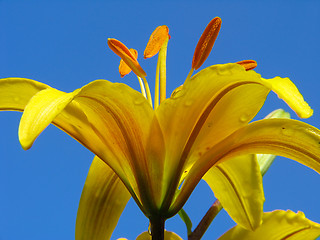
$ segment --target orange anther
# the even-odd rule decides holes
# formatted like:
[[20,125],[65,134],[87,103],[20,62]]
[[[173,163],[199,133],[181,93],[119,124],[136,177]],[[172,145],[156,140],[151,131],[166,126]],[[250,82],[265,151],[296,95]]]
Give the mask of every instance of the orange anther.
[[254,69],[256,66],[257,68],[257,62],[253,60],[242,60],[244,61],[235,62],[238,64],[242,66],[246,69],[246,71]]
[[202,65],[209,55],[211,51],[215,41],[218,35],[221,25],[222,20],[218,17],[213,18],[209,24],[208,24],[200,38],[195,50],[192,63],[192,68],[196,70]]
[[145,50],[144,53],[144,59],[149,58],[157,54],[159,51],[161,47],[167,39],[168,37],[170,38],[169,32],[169,28],[167,26],[163,25],[156,28],[151,35]]
[[[132,71],[130,67],[121,59],[120,62],[119,68],[119,72],[121,76],[122,77],[123,77],[128,74]],[[134,49],[130,49],[130,51],[134,56],[136,60],[138,58],[138,54],[137,50]]]
[[131,69],[135,74],[142,78],[146,76],[146,74],[142,68],[139,64],[132,52],[122,43],[119,41],[115,39],[108,39],[108,45],[112,51],[118,55]]

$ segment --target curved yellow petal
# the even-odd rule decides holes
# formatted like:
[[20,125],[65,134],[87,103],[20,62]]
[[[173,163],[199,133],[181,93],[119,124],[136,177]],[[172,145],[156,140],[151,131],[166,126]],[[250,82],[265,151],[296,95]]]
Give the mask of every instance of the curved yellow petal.
[[[180,91],[176,92],[172,97],[162,102],[156,110],[156,114],[166,141],[166,159],[165,170],[166,178],[173,178],[177,176],[177,172],[182,171],[187,168],[187,160],[191,165],[203,152],[201,151],[196,152],[195,149],[202,149],[206,150],[206,143],[214,141],[219,142],[234,131],[248,123],[256,114],[259,111],[265,100],[269,90],[261,84],[260,75],[252,71],[247,71],[241,66],[237,64],[225,64],[212,66],[201,71],[186,82]],[[251,94],[248,94],[249,89]]]
[[130,194],[119,178],[107,164],[97,157],[95,157],[92,163],[83,189],[79,205],[76,223],[76,227],[75,240],[105,240],[110,238],[125,207],[130,198]]
[[61,113],[64,109],[74,98],[80,90],[76,90],[71,93],[65,93],[52,88],[48,88],[40,91],[34,95],[28,103],[24,110],[20,123],[19,130],[19,139],[22,146],[26,150],[30,148],[37,137],[53,120],[57,115]]
[[260,226],[262,219],[264,196],[262,182],[262,177],[260,171],[259,165],[254,155],[243,155],[217,165],[209,170],[203,178],[208,184],[214,193],[216,198],[219,200],[224,208],[235,222],[241,226],[249,230],[254,230]]
[[[160,165],[162,160],[155,152],[163,152],[164,145],[159,143],[163,142],[161,133],[151,137],[150,129],[161,132],[159,125],[155,119],[153,110],[141,94],[124,84],[112,83],[105,80],[97,80],[87,85],[73,93],[68,94],[53,89],[46,85],[30,80],[29,79],[10,79],[0,80],[0,91],[6,98],[0,96],[0,110],[16,110],[23,111],[32,96],[45,88],[49,88],[50,95],[46,96],[45,92],[38,95],[33,104],[38,108],[31,108],[29,113],[33,112],[40,116],[50,109],[48,117],[40,119],[35,116],[27,118],[30,130],[33,124],[32,120],[36,121],[43,120],[42,129],[51,122],[77,140],[111,166],[125,184],[137,203],[141,207],[141,195],[149,199],[146,207],[151,204],[157,205],[150,202],[154,193],[162,192],[159,188],[157,176],[162,175],[160,168],[159,174],[153,174],[148,170]],[[32,137],[25,133],[27,139]],[[20,96],[17,102],[12,101]],[[153,150],[151,146],[158,146]],[[159,162],[150,166],[150,162],[154,163]],[[52,98],[44,101],[46,97]],[[38,134],[32,134],[34,138]],[[151,160],[146,158],[150,156]],[[41,106],[41,110],[37,107]]]
[[305,102],[303,97],[300,93],[296,86],[291,82],[289,78],[284,78],[276,77],[272,79],[263,79],[262,77],[262,82],[278,95],[278,97],[282,99],[296,112],[299,117],[303,118],[307,118],[311,116],[312,116],[313,112],[309,105]]
[[[151,129],[157,128],[161,131],[157,126],[153,111],[148,102],[141,94],[124,84],[112,83],[102,80],[98,80],[89,84],[81,89],[81,91],[73,101],[78,103],[85,114],[91,127],[103,144],[102,146],[96,146],[93,152],[106,162],[110,166],[115,170],[128,188],[133,188],[137,197],[133,196],[138,203],[140,202],[147,208],[156,205],[155,200],[152,196],[154,188],[158,183],[158,179],[155,179],[154,173],[148,169],[153,168],[150,164],[158,164],[153,161],[163,161],[154,155],[150,155],[155,159],[148,159],[151,157],[147,153],[148,145],[152,145],[153,141],[157,142],[163,136],[160,134],[154,134],[152,138],[149,137]],[[161,169],[158,170],[161,175]],[[160,144],[157,148],[161,148]]]
[[5,78],[0,80],[0,111],[4,110],[5,111],[23,111],[26,105],[32,97],[34,95],[38,92],[42,90],[50,87],[42,83],[30,79],[20,78]]
[[247,154],[261,153],[278,155],[290,158],[311,168],[320,173],[320,130],[308,124],[296,120],[286,119],[264,119],[250,124],[240,129],[206,152],[196,164],[194,164],[186,178],[174,205],[173,203],[172,209],[179,209],[181,205],[185,202],[190,192],[195,187],[197,183],[208,170],[213,166],[219,163],[240,155]]
[[193,143],[193,147],[190,151],[190,156],[188,161],[188,165],[193,164],[199,157],[207,151],[208,146],[212,146],[220,141],[241,127],[246,125],[255,116],[262,106],[269,92],[270,91],[260,84],[245,84],[229,91],[228,93],[223,96],[209,114],[206,122],[202,125],[196,138]]
[[[45,84],[30,79],[22,78],[6,78],[4,79],[0,79],[0,111],[4,110],[7,111],[23,111],[28,103],[32,97],[40,91],[47,89],[52,89],[51,87]],[[60,128],[75,138],[83,144],[90,148],[90,143],[100,144],[97,138],[89,125],[85,115],[77,103],[71,102],[66,107],[58,116],[54,119],[53,124]]]
[[[167,143],[168,152],[172,155],[166,157],[173,163],[184,164],[190,152],[194,150],[202,154],[215,143],[217,143],[236,130],[250,122],[262,106],[270,89],[274,90],[279,96],[282,96],[299,115],[304,115],[304,112],[310,112],[310,108],[303,100],[303,98],[292,82],[288,78],[282,79],[278,77],[270,80],[262,79],[261,76],[253,71],[247,71],[241,66],[237,64],[226,64],[212,66],[201,71],[184,84],[182,89],[173,96],[162,103],[156,111],[157,115]],[[290,94],[285,92],[288,87]],[[206,145],[210,142],[211,146]]]
[[[257,160],[260,166],[260,170],[263,177],[268,170],[276,157],[275,155],[269,154],[256,154]],[[290,119],[290,114],[282,109],[278,109],[276,110],[275,110],[266,116],[265,119],[276,118],[283,118]]]
[[242,239],[251,240],[280,240],[284,239],[291,240],[314,240],[320,236],[320,224],[313,222],[306,218],[302,212],[295,213],[291,211],[276,210],[272,212],[264,213],[263,218],[263,224],[259,228],[254,231],[249,231],[244,229],[240,226],[237,226],[231,229],[219,238],[219,240],[244,240]]
[[[174,232],[166,231],[165,230],[164,236],[164,240],[182,240],[182,238],[175,233]],[[144,232],[140,234],[136,239],[137,240],[150,240],[152,239],[151,235],[147,232]]]
[[[225,209],[236,223],[249,230],[254,230],[260,225],[262,217],[264,197],[261,174],[263,176],[272,163],[276,156],[271,154],[256,154],[252,155],[243,155],[221,163],[216,166],[211,168],[204,176],[203,178],[208,184]],[[265,119],[274,118],[290,118],[290,114],[281,109],[277,109],[266,116]]]
[[[240,129],[225,140],[221,145],[228,144],[227,154],[223,156],[228,158],[233,155],[256,152],[257,153],[269,153],[290,158],[299,162],[311,168],[320,173],[320,130],[310,125],[297,120],[287,119],[264,119],[250,124],[247,126]],[[216,147],[221,150],[220,146],[218,144]]]

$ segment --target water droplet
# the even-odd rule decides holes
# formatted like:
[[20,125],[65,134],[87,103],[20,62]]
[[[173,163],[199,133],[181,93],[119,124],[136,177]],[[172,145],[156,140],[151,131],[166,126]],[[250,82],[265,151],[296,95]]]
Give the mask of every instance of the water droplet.
[[219,75],[226,76],[231,75],[233,74],[229,66],[219,66],[217,69],[217,74]]
[[19,102],[20,101],[20,97],[16,97],[18,96],[14,97],[13,101],[15,102]]
[[191,99],[190,99],[185,102],[185,106],[188,107],[192,105],[194,101]]
[[244,122],[243,123],[248,121],[249,119],[249,115],[247,114],[243,114],[242,116],[241,114],[240,121],[240,122]]
[[145,101],[145,99],[141,97],[142,98],[138,98],[134,100],[134,104],[136,105],[140,105],[144,103]]
[[185,91],[180,91],[182,90],[176,92],[170,97],[173,99],[177,99],[181,97],[185,94]]

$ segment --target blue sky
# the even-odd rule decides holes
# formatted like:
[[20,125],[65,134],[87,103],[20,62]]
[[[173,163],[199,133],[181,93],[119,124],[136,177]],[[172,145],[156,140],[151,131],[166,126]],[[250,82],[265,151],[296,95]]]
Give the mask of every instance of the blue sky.
[[[168,93],[182,84],[190,69],[194,49],[199,38],[206,25],[214,16],[222,17],[222,28],[212,52],[203,67],[221,63],[233,62],[246,59],[255,59],[258,63],[257,72],[267,79],[276,76],[291,77],[315,112],[313,116],[305,121],[319,128],[320,107],[319,82],[320,1],[240,1],[179,1],[139,2],[75,1],[65,2],[0,0],[0,77],[24,77],[38,80],[58,89],[68,92],[80,87],[95,79],[105,79],[115,82],[124,82],[137,89],[138,85],[133,73],[121,80],[118,71],[119,58],[108,49],[106,43],[107,38],[113,37],[138,50],[140,54],[139,60],[148,75],[149,83],[152,87],[157,59],[143,60],[141,56],[152,31],[159,25],[169,25],[171,38],[168,49],[167,68]],[[17,130],[21,114],[13,112],[0,112],[0,192],[0,240],[30,239],[34,240],[73,239],[77,209],[83,185],[92,159],[93,154],[54,126],[48,127],[41,135],[30,150],[24,151],[19,144]],[[265,212],[277,209],[290,209],[294,211],[302,211],[313,221],[320,222],[319,186],[320,176],[313,171],[293,161],[279,157],[264,178],[265,200]],[[140,212],[134,201],[130,201],[121,218],[112,238],[125,237],[133,240],[138,234],[147,229],[148,221]],[[214,196],[203,181],[198,186],[185,207],[196,225],[214,201]],[[214,221],[203,239],[215,239],[235,224],[223,210]],[[298,118],[284,103],[271,93],[257,118],[262,118],[275,108],[283,108],[291,112],[293,118]],[[177,232],[185,239],[185,228],[178,216],[167,221],[166,229]]]

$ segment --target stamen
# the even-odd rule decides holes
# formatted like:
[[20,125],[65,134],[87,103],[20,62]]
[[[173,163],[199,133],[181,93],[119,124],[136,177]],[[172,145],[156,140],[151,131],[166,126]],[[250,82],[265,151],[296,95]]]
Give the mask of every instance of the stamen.
[[138,62],[135,58],[135,57],[125,45],[119,41],[115,39],[108,39],[108,45],[113,52],[120,56],[123,61],[130,67],[135,74],[142,78],[143,78],[147,75],[146,74]]
[[147,99],[146,92],[142,79],[138,76],[137,77],[139,81],[140,86],[142,95]]
[[209,55],[211,51],[215,41],[218,35],[221,25],[222,20],[218,17],[213,18],[209,24],[208,24],[200,38],[195,50],[192,63],[192,68],[196,70],[202,65]]
[[[123,77],[128,74],[132,71],[130,67],[121,59],[120,61],[119,68],[119,72],[121,76],[122,77]],[[134,56],[137,61],[138,55],[138,54],[137,50],[133,49],[130,49],[130,51]]]
[[187,79],[190,79],[194,71],[194,70],[192,67],[188,74],[186,79],[185,82],[189,80]]
[[155,85],[155,90],[154,101],[155,107],[154,106],[155,110],[159,105],[159,101],[160,87],[160,55],[158,55],[158,59],[156,68]]
[[125,45],[119,41],[115,39],[108,39],[108,45],[112,51],[116,53],[131,69],[138,77],[142,92],[143,95],[144,90],[143,92],[144,87],[142,87],[141,80],[139,77],[142,78],[144,83],[148,102],[149,102],[152,108],[152,99],[149,87],[146,78],[145,79],[146,74],[142,68],[139,64],[135,57]]
[[244,61],[235,62],[238,64],[242,66],[246,69],[246,71],[254,69],[256,66],[257,68],[257,62],[253,60],[242,60]]
[[167,39],[169,35],[169,30],[167,26],[163,25],[156,28],[151,35],[144,52],[144,59],[152,57],[157,54],[164,43]]
[[157,66],[156,70],[155,89],[155,101],[154,99],[155,106],[155,110],[159,105],[166,97],[166,56],[168,40],[171,38],[169,34],[169,30],[167,26],[163,25],[156,28],[151,35],[145,50],[144,53],[144,58],[149,58],[155,55],[159,52]]
[[168,36],[166,40],[163,44],[159,52],[159,56],[160,68],[159,67],[160,73],[160,103],[166,99],[166,65],[167,47],[169,38]]
[[144,82],[145,87],[146,89],[147,99],[149,102],[151,106],[152,108],[152,105],[153,107],[151,94],[149,86],[145,77],[142,77],[142,78]]

